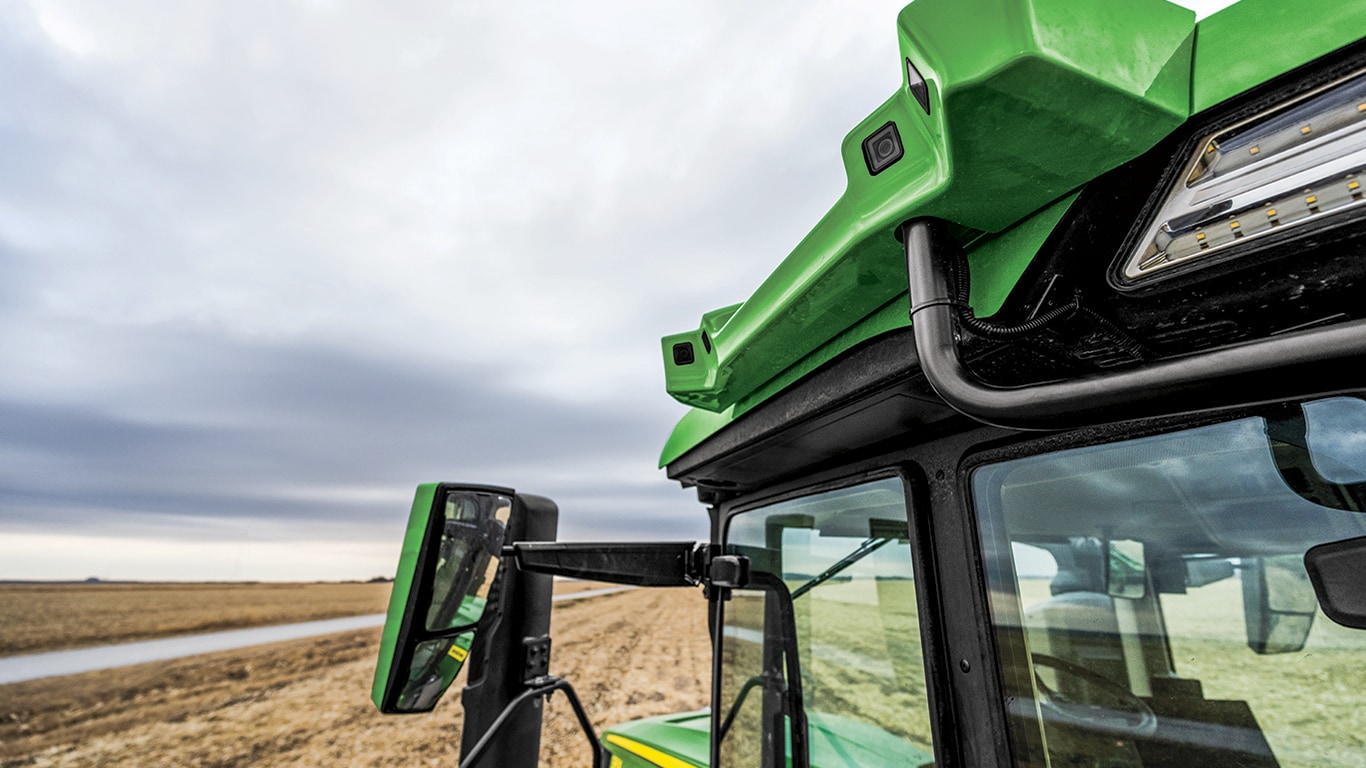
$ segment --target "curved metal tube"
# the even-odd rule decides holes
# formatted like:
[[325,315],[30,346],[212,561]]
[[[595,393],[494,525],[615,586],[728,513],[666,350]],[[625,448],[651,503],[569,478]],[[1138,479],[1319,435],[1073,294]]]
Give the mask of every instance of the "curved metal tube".
[[979,380],[961,364],[955,341],[955,306],[947,283],[948,261],[933,219],[916,219],[904,225],[913,332],[920,365],[932,388],[948,405],[979,421],[1012,429],[1053,430],[1225,407],[1235,407],[1345,391],[1366,385],[1361,366],[1366,363],[1366,319],[1296,332],[1144,365],[1132,369],[1019,388],[995,387]]

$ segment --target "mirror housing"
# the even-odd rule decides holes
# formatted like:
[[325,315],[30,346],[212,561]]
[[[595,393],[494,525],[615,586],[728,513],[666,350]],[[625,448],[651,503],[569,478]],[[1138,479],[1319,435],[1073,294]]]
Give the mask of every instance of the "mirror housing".
[[1324,613],[1333,621],[1343,626],[1356,629],[1366,629],[1366,591],[1363,587],[1361,576],[1366,570],[1366,536],[1352,539],[1320,544],[1308,550],[1304,558],[1305,566]]
[[434,483],[417,487],[391,596],[372,692],[372,699],[383,713],[428,712],[450,686],[463,664],[468,663],[468,681],[462,696],[465,712],[461,752],[466,755],[483,739],[481,757],[490,765],[533,764],[539,752],[544,699],[537,697],[512,711],[497,730],[492,727],[511,702],[524,693],[529,669],[549,666],[552,577],[520,572],[503,561],[503,546],[515,540],[554,541],[559,513],[554,501],[496,486]]
[[1301,651],[1307,640],[1318,605],[1314,589],[1301,558],[1293,554],[1242,559],[1241,575],[1248,646],[1256,653],[1265,655]]
[[516,496],[510,488],[437,483],[420,485],[416,490],[391,596],[371,697],[381,712],[392,714],[430,711],[464,665],[489,602],[498,598],[492,590]]
[[[371,697],[385,714],[430,711],[469,659],[469,681],[463,692],[465,715],[460,754],[488,765],[534,764],[538,756],[544,703],[551,691],[564,689],[575,703],[570,684],[549,674],[552,576],[560,575],[644,586],[696,586],[705,582],[712,555],[710,546],[698,542],[555,543],[558,510],[551,500],[499,487],[442,483],[417,487],[388,613]],[[594,744],[599,744],[585,715],[579,721]]]

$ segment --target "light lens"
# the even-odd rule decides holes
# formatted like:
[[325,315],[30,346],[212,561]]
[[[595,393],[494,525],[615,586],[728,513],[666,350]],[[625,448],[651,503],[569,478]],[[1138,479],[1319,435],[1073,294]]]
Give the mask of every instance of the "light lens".
[[1141,280],[1177,266],[1227,252],[1267,234],[1327,219],[1364,214],[1362,181],[1366,178],[1366,75],[1359,74],[1312,93],[1296,101],[1204,138],[1177,187],[1173,189],[1123,268],[1125,281]]

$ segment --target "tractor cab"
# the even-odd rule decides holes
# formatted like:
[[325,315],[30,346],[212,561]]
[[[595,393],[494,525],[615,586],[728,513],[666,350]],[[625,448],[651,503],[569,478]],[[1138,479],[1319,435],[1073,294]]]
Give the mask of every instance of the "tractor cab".
[[[1166,0],[914,0],[897,18],[902,86],[844,139],[845,194],[745,302],[702,314],[698,327],[662,339],[667,393],[690,408],[666,442],[659,466],[697,496],[711,524],[708,542],[556,542],[556,505],[509,488],[443,483],[418,488],[376,671],[374,702],[387,713],[428,711],[469,658],[461,766],[535,766],[544,698],[562,691],[575,707],[595,768],[939,766],[943,768],[1265,768],[1361,766],[1366,749],[1366,343],[1366,5],[1328,0],[1245,0],[1204,19]],[[568,681],[556,677],[549,626],[552,575],[694,590],[709,618],[713,655],[710,708],[592,729]]]

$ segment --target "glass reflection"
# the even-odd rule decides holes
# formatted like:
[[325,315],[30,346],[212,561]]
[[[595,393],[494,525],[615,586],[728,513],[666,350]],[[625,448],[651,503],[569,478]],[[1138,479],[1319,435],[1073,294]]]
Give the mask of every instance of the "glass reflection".
[[[1360,490],[1346,485],[1366,476],[1366,403],[1335,397],[1268,419],[1250,418],[1163,435],[1039,455],[981,467],[972,478],[990,590],[992,615],[1016,765],[1102,765],[1121,768],[1203,765],[1276,766],[1356,766],[1366,746],[1366,632],[1344,628],[1322,617],[1302,563],[1305,551],[1317,544],[1366,535],[1366,516],[1354,510]],[[1122,568],[1128,588],[1106,590],[1106,566],[1114,572],[1116,550],[1133,547]]]
[[[779,577],[788,590],[795,616],[796,642],[812,766],[929,765],[934,758],[904,486],[899,479],[884,479],[786,501],[741,513],[730,520],[726,541],[727,552],[749,556],[753,569]],[[736,589],[725,604],[721,647],[723,724],[728,724],[720,742],[723,766],[771,765],[786,762],[782,734],[791,729],[790,709],[785,704],[786,685],[779,598],[773,592]]]
[[425,641],[417,644],[413,654],[409,672],[397,700],[397,706],[400,711],[429,711],[453,682],[463,666],[474,637],[474,632],[465,632],[454,637]]
[[497,566],[512,506],[511,499],[502,495],[455,490],[447,495],[442,520],[438,559],[431,581],[432,598],[426,614],[426,628],[430,631],[440,631],[473,626],[481,617]]

